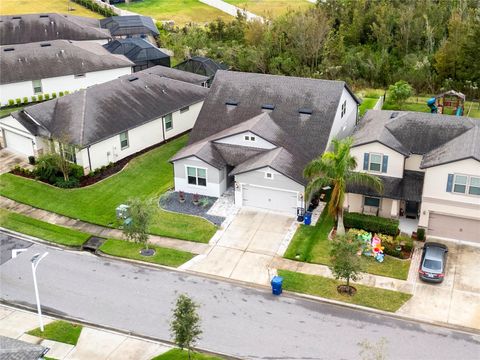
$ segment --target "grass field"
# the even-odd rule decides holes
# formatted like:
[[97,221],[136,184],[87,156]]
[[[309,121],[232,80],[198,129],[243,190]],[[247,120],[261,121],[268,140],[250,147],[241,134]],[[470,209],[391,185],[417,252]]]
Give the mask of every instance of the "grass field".
[[373,308],[391,312],[395,312],[407,301],[411,298],[411,294],[377,288],[356,284],[353,286],[358,290],[354,296],[343,295],[337,292],[337,286],[343,283],[336,280],[319,276],[309,275],[283,270],[278,270],[278,274],[284,278],[283,286],[285,290],[313,295],[335,300]]
[[[115,210],[117,206],[126,202],[132,197],[158,199],[161,194],[173,187],[173,172],[172,165],[167,161],[187,143],[187,136],[183,136],[132,160],[124,170],[103,181],[88,187],[76,189],[61,189],[36,181],[9,174],[0,175],[0,194],[17,201],[73,218],[105,226],[112,226],[116,223]],[[167,212],[157,209],[153,224],[149,230],[152,234],[199,242],[208,242],[217,229],[213,224],[201,218]]]
[[251,12],[257,15],[268,18],[274,18],[287,12],[290,10],[304,10],[310,7],[313,7],[314,5],[306,0],[226,0],[225,2],[229,3],[236,6],[240,8]]
[[62,320],[58,320],[46,325],[43,333],[39,328],[29,331],[28,334],[46,339],[68,344],[72,345],[76,345],[82,329],[82,325],[73,324]]
[[177,26],[181,26],[190,23],[204,24],[219,18],[226,20],[232,20],[233,17],[215,8],[202,3],[197,0],[145,0],[143,1],[135,2],[128,4],[117,4],[117,7],[152,17],[157,20],[162,21],[173,20]]
[[[85,8],[80,5],[68,0],[44,0],[40,1],[36,0],[0,0],[0,15],[20,14],[39,13],[60,13],[96,18],[100,18],[100,15]],[[73,11],[69,11],[69,9],[73,9]]]
[[[187,351],[178,349],[173,349],[163,354],[153,358],[152,360],[187,360],[189,359]],[[195,352],[194,354],[192,351],[191,355],[191,359],[194,360],[222,360],[222,358]]]

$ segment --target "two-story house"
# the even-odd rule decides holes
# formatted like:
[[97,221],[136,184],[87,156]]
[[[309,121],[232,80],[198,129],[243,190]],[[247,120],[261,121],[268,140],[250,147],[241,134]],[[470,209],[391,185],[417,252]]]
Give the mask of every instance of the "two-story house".
[[[366,113],[354,133],[354,143],[350,152],[357,158],[357,171],[364,171],[378,176],[383,180],[384,190],[382,194],[359,186],[349,187],[344,206],[347,211],[371,214],[389,218],[399,218],[401,230],[403,225],[405,230],[414,230],[418,226],[427,229],[427,235],[433,237],[480,242],[480,120],[472,118],[414,112],[378,111],[371,110]],[[409,227],[409,218],[414,220],[414,227]]]
[[306,207],[304,197],[306,180],[303,176],[303,169],[307,163],[324,152],[333,137],[344,137],[351,134],[357,121],[358,101],[344,82],[304,78],[235,72],[220,70],[216,73],[214,81],[190,136],[189,145],[173,156],[175,190],[218,197],[233,185],[236,205],[272,210],[294,216],[298,208]]

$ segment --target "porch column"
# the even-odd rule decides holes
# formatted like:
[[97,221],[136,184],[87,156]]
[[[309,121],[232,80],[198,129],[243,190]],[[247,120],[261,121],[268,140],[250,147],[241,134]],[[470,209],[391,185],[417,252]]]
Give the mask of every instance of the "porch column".
[[391,210],[390,213],[390,217],[393,218],[398,218],[399,214],[399,200],[392,200]]

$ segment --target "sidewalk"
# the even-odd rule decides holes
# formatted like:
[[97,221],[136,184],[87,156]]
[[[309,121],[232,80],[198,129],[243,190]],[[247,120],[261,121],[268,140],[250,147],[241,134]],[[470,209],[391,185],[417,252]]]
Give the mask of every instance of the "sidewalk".
[[[109,360],[113,359],[118,360],[129,360],[133,359],[138,360],[149,360],[172,349],[172,345],[142,339],[111,331],[84,325],[76,346],[44,339],[26,334],[29,331],[39,326],[37,314],[31,312],[10,307],[4,305],[0,305],[0,335],[34,344],[37,344],[50,349],[46,355],[47,357],[62,360],[81,360],[85,359],[94,360]],[[43,316],[44,326],[52,322],[57,319],[47,316]]]
[[[47,211],[29,206],[4,197],[0,195],[0,208],[2,208],[40,220],[50,223],[84,232],[101,237],[123,239],[123,231],[101,226],[74,219]],[[150,235],[150,242],[155,245],[162,247],[180,250],[190,252],[196,254],[202,254],[209,250],[209,244],[198,243],[153,235]]]
[[245,10],[221,0],[199,0],[203,3],[212,7],[214,7],[232,16],[236,17],[238,12],[242,13],[246,17],[247,21],[258,20],[262,22],[264,19],[262,17]]

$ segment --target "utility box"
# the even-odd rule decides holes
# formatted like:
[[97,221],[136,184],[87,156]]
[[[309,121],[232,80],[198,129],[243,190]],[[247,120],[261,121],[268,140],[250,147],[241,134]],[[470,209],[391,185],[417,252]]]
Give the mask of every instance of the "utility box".
[[116,215],[117,219],[126,219],[130,216],[129,213],[129,206],[125,204],[120,204],[116,209]]

